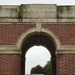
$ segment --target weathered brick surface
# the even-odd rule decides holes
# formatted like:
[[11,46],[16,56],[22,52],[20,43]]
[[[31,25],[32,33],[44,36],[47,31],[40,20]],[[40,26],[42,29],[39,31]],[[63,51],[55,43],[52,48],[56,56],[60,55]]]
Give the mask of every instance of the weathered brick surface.
[[45,24],[41,26],[45,28],[46,28],[53,32],[59,39],[62,45],[75,45],[75,25],[69,24]]
[[75,75],[75,55],[71,54],[73,55],[68,54],[66,55],[57,55],[57,75]]
[[0,75],[21,75],[21,56],[19,55],[14,55],[10,54],[12,55],[8,55],[4,54],[6,55],[0,55]]
[[23,24],[19,25],[21,24],[15,24],[17,25],[13,24],[6,25],[8,24],[4,25],[3,24],[1,25],[0,26],[0,45],[15,45],[18,40],[18,39],[21,35],[23,33],[27,30],[34,27],[36,26],[33,24]]

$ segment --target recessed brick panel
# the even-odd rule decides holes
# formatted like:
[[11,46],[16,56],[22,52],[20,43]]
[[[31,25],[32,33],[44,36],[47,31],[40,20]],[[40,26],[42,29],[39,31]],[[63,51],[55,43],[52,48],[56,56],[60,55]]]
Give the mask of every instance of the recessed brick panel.
[[0,57],[0,75],[21,75],[21,56],[19,55],[11,55],[13,54],[9,55],[11,54],[7,55],[6,54],[4,55],[1,54]]
[[46,28],[53,32],[59,39],[62,45],[75,45],[75,25],[73,24],[43,24],[42,27]]
[[18,39],[21,35],[22,34],[27,30],[34,27],[36,26],[33,24],[18,24],[14,25],[16,24],[12,24],[6,25],[8,24],[4,25],[3,24],[1,25],[0,23],[0,45],[16,45],[16,44],[18,40]]
[[57,75],[75,75],[75,54],[69,55],[71,54],[67,54],[65,55],[57,55]]

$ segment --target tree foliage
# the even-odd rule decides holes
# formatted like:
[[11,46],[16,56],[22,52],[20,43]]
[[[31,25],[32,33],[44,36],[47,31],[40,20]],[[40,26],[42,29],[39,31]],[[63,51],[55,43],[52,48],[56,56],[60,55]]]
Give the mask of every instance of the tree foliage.
[[39,65],[36,66],[32,68],[31,69],[31,74],[45,74],[44,68],[43,68]]
[[51,61],[47,61],[46,65],[43,67],[42,67],[39,65],[36,66],[31,68],[31,74],[42,74],[47,75],[51,75]]
[[51,75],[51,61],[47,61],[47,64],[43,67],[45,71],[46,75]]

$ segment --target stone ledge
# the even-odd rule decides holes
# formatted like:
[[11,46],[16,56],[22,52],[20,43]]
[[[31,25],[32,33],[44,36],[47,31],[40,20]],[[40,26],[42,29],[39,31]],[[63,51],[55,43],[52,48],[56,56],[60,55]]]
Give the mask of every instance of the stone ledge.
[[[15,46],[11,45],[0,45],[0,54],[21,54],[22,53],[22,49],[21,51],[18,46],[14,45]],[[56,54],[75,54],[75,45],[71,46],[73,45],[65,45],[63,46],[64,45],[60,46],[58,49],[57,47]]]
[[21,50],[15,45],[14,46],[12,45],[0,45],[0,54],[21,54]]
[[63,50],[75,50],[75,45],[62,45],[57,49],[58,51]]
[[75,50],[60,50],[58,51],[57,49],[56,54],[75,54]]
[[64,45],[60,46],[56,51],[56,54],[75,54],[75,45],[65,45],[63,46]]

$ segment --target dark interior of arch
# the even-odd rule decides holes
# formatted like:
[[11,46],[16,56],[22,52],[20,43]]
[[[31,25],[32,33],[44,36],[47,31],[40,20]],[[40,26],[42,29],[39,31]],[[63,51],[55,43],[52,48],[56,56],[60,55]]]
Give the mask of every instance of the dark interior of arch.
[[[55,52],[56,48],[52,40],[48,37],[42,34],[38,34],[40,35],[36,34],[34,35],[33,35],[29,37],[24,41],[21,49],[22,49],[22,58],[26,56],[25,55],[29,48],[35,45],[42,45],[46,47],[49,51],[51,54],[52,59],[51,57],[52,66],[52,71],[51,69],[52,73],[51,75],[56,75],[56,57]],[[24,60],[20,60],[22,61],[21,64],[21,72],[22,74],[20,75],[24,75],[25,73],[25,66],[24,68],[25,64],[25,60],[23,61]]]
[[44,35],[33,35],[29,37],[24,41],[24,42],[21,49],[22,49],[22,56],[25,56],[26,53],[29,48],[35,45],[42,45],[46,47],[49,51],[50,52],[52,57],[55,57],[55,51],[56,49],[54,44],[52,40],[48,37]]

